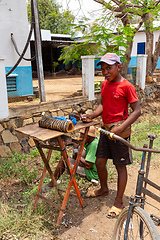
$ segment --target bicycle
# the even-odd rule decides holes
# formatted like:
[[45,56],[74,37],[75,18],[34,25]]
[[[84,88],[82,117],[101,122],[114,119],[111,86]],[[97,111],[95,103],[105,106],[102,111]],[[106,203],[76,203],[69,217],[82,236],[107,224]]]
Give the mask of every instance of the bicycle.
[[[151,153],[160,153],[160,150],[152,149],[153,141],[156,137],[156,135],[149,134],[150,140],[149,149],[145,143],[143,148],[138,148],[130,144],[129,142],[115,134],[107,131],[101,128],[100,127],[99,132],[106,135],[111,139],[117,140],[122,142],[126,145],[132,149],[136,151],[141,151],[143,152],[142,156],[141,165],[138,175],[137,183],[136,188],[136,194],[130,198],[129,206],[124,208],[120,214],[116,222],[114,229],[113,236],[113,240],[160,240],[160,237],[156,227],[150,216],[148,214],[144,209],[145,199],[145,195],[149,195],[152,198],[159,202],[160,202],[160,197],[159,197],[153,193],[146,189],[147,185],[148,184],[160,191],[160,186],[159,186],[152,182],[148,178],[149,170],[151,157]],[[146,168],[146,172],[144,171],[145,165],[146,154],[148,151],[148,156]],[[143,197],[142,195],[143,192]]]

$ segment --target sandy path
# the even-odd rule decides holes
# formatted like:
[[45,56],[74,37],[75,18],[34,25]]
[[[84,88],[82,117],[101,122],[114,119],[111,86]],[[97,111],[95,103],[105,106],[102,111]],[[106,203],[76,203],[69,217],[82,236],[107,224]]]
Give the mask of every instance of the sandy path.
[[[112,235],[116,219],[108,219],[106,215],[109,209],[112,205],[116,194],[116,183],[110,183],[109,186],[110,190],[110,194],[108,196],[104,196],[95,198],[84,199],[85,208],[82,210],[77,199],[74,199],[74,204],[71,200],[66,214],[66,218],[69,223],[69,228],[65,228],[64,226],[61,226],[62,233],[59,235],[60,239],[67,240],[108,240],[112,239]],[[124,197],[124,203],[127,207],[129,203],[130,196],[135,194],[137,175],[138,175],[138,171],[140,167],[139,162],[135,165],[128,166],[128,182]],[[156,207],[160,209],[160,203],[159,203],[148,197],[147,196],[147,200],[146,206],[145,204],[145,209],[148,214],[153,214],[160,217],[160,212],[155,208],[147,204],[149,203]],[[150,169],[150,178],[148,178],[158,184],[159,180],[159,168],[158,164],[153,163]],[[158,226],[157,229],[160,235],[160,226]],[[152,189],[151,191],[156,192]]]
[[[45,88],[45,92],[46,102],[53,101],[62,100],[62,99],[70,97],[72,94],[82,90],[82,77],[80,76],[64,76],[55,78],[51,77],[46,77],[44,81]],[[38,99],[33,99],[35,100],[30,102],[27,100],[9,103],[9,107],[11,107],[28,104],[37,104],[41,101]],[[39,79],[35,78],[33,80],[33,87],[38,87],[39,85],[38,80]],[[104,77],[100,76],[95,76],[95,81],[101,81],[105,78]]]
[[[78,91],[82,90],[82,77],[73,77],[67,76],[69,77],[55,78],[45,78],[45,82],[44,80],[45,85],[46,101],[48,101],[61,100],[61,99],[69,97],[69,96]],[[34,87],[38,86],[38,79],[33,79],[33,87]],[[95,76],[95,80],[101,80],[104,78],[101,76]]]

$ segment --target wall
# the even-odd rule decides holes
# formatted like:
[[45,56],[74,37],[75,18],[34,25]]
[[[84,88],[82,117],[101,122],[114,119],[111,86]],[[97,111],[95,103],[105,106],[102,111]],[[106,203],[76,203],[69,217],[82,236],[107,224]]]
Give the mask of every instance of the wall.
[[10,113],[10,117],[0,121],[0,158],[7,157],[9,152],[10,153],[15,150],[18,152],[29,153],[31,149],[35,146],[33,139],[19,133],[15,131],[15,129],[24,126],[31,124],[37,123],[43,116],[48,116],[52,117],[61,116],[65,115],[62,110],[65,110],[69,112],[73,112],[74,110],[77,112],[83,113],[89,110],[93,111],[98,105],[100,101],[100,95],[95,100],[91,101],[87,101],[87,97],[77,97],[69,99],[65,99],[60,101],[51,102],[38,104],[37,105],[33,104],[25,105],[14,107],[9,109]]
[[[136,33],[134,38],[133,39],[133,46],[131,56],[131,60],[129,66],[130,67],[136,67],[137,65],[137,44],[139,43],[146,42],[146,36],[145,32],[141,31],[137,32],[139,33]],[[154,31],[153,34],[153,40],[154,42],[153,47],[153,51],[154,53],[156,43],[158,40],[159,35],[160,31],[156,30],[158,31]],[[156,68],[159,69],[160,69],[160,59],[159,57]]]
[[[1,34],[0,43],[0,55],[4,57],[5,61],[6,73],[13,67],[19,58],[19,57],[14,48],[14,46],[11,40],[11,34],[12,32],[18,49],[21,54],[27,41],[28,36],[29,32],[29,28],[27,15],[27,11],[26,0],[0,0],[0,36]],[[18,90],[18,96],[27,95],[33,94],[32,77],[31,62],[22,60],[18,66],[13,73],[18,75],[17,84]],[[30,58],[30,47],[29,47],[24,57],[26,58]]]
[[[70,99],[66,99],[59,101],[37,104],[38,105],[32,104],[19,106],[9,109],[10,113],[10,117],[0,121],[0,158],[7,157],[9,152],[10,153],[15,150],[20,153],[21,152],[26,153],[30,153],[30,150],[35,147],[33,139],[19,133],[15,131],[17,128],[31,124],[37,123],[44,115],[52,117],[65,115],[62,110],[67,110],[65,111],[71,112],[75,111],[81,113],[87,112],[91,112],[95,110],[100,102],[100,93],[95,93],[95,100],[88,101],[87,97],[75,97]],[[145,102],[160,98],[160,85],[157,83],[151,84],[146,84],[146,89],[142,90],[137,87],[137,93],[141,104]],[[143,107],[142,112],[143,114]]]

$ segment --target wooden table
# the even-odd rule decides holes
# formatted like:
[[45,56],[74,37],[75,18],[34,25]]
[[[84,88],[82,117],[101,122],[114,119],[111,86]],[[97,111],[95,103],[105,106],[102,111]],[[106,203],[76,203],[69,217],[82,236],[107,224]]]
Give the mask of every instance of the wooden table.
[[[80,142],[80,146],[75,163],[73,169],[71,167],[67,154],[66,149],[62,140],[61,136],[66,134],[66,133],[54,130],[39,127],[38,124],[29,125],[27,126],[16,129],[16,131],[26,135],[33,138],[37,148],[45,165],[42,174],[40,182],[38,187],[37,194],[35,199],[34,206],[35,207],[37,200],[38,196],[44,200],[50,204],[51,204],[59,210],[59,216],[57,222],[57,226],[59,226],[61,222],[62,218],[67,202],[70,192],[72,185],[74,186],[76,193],[80,203],[81,207],[85,207],[84,206],[83,200],[77,185],[75,178],[76,171],[80,161],[81,156],[89,129],[90,126],[93,126],[99,124],[99,121],[93,121],[89,123],[84,123],[80,120],[75,126],[73,131],[77,131],[83,128],[85,128],[85,133],[83,138]],[[40,194],[42,186],[46,173],[47,170],[53,183],[60,197],[62,197],[62,196],[58,188],[57,182],[53,175],[53,173],[49,164],[49,161],[51,156],[52,150],[57,150],[62,152],[62,155],[64,159],[70,174],[70,178],[61,207],[57,204],[54,203]],[[56,147],[50,144],[48,144],[48,141],[53,138],[57,138],[58,140],[58,147]],[[45,156],[43,149],[44,148],[49,149],[47,156]]]

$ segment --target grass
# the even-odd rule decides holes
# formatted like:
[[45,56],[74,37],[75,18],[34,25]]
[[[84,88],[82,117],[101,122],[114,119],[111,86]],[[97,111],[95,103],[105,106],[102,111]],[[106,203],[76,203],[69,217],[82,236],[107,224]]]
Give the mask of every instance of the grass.
[[[35,148],[29,155],[17,154],[19,153],[8,154],[8,158],[1,159],[0,166],[0,184],[5,193],[0,199],[0,239],[5,239],[5,236],[10,237],[16,236],[18,239],[22,240],[28,237],[29,240],[45,239],[46,235],[50,239],[58,239],[56,229],[56,222],[59,212],[54,208],[43,201],[39,199],[37,206],[33,212],[33,203],[37,190],[43,166],[42,160],[41,160],[38,152]],[[152,116],[147,118],[139,123],[133,125],[132,132],[131,144],[137,147],[143,147],[144,142],[145,143],[149,144],[149,140],[148,135],[149,133],[157,135],[157,139],[154,139],[153,148],[160,149],[160,117],[156,116]],[[75,178],[81,192],[86,191],[93,184],[76,174]],[[115,169],[112,164],[112,161],[108,161],[109,182],[116,182],[115,175]],[[69,180],[69,174],[63,174],[60,179],[59,187],[65,189],[67,187]],[[51,159],[51,164],[53,171],[60,157],[60,152],[54,150]],[[54,188],[47,195],[47,196],[61,206],[61,201]],[[133,155],[134,163],[141,161],[142,152],[133,151]],[[48,174],[45,179],[45,184],[50,181]],[[152,158],[156,160],[157,154],[153,154]],[[71,192],[74,188],[72,186]]]
[[[38,175],[38,170],[37,172],[36,168],[31,168],[31,164],[30,166],[28,165],[32,163],[31,162],[31,161],[36,155],[34,150],[31,154],[31,156],[27,155],[17,154],[19,153],[15,152],[12,154],[8,154],[8,158],[6,160],[5,158],[1,159],[0,170],[0,179],[6,179],[10,178],[11,181],[12,177],[14,179],[21,179],[21,182],[24,183],[28,184],[32,183],[33,179],[35,179]],[[30,159],[28,162],[27,160],[30,158]]]
[[[11,207],[6,204],[1,204],[0,213],[0,234],[1,238],[3,232],[3,236],[7,235],[7,237],[12,237],[10,236],[16,235],[17,239],[23,239],[27,237],[30,239],[44,239],[44,236],[45,237],[49,227],[51,232],[55,229],[53,226],[51,219],[47,218],[46,217],[44,221],[44,214],[40,214],[40,209],[39,212],[33,212],[33,208],[32,204],[29,205],[25,208],[18,210]],[[44,206],[43,209],[44,211]]]
[[[143,121],[140,123],[133,125],[132,130],[131,144],[137,147],[143,147],[144,144],[147,144],[149,148],[149,144],[150,138],[149,140],[148,134],[152,134],[156,135],[156,139],[153,142],[153,148],[158,149],[160,149],[160,140],[159,142],[160,134],[160,117],[158,116],[150,116],[144,121]],[[141,161],[142,153],[143,152],[132,151],[133,155],[133,158],[134,162],[139,161],[139,162]],[[156,157],[158,155],[153,153],[152,154],[152,158]]]

